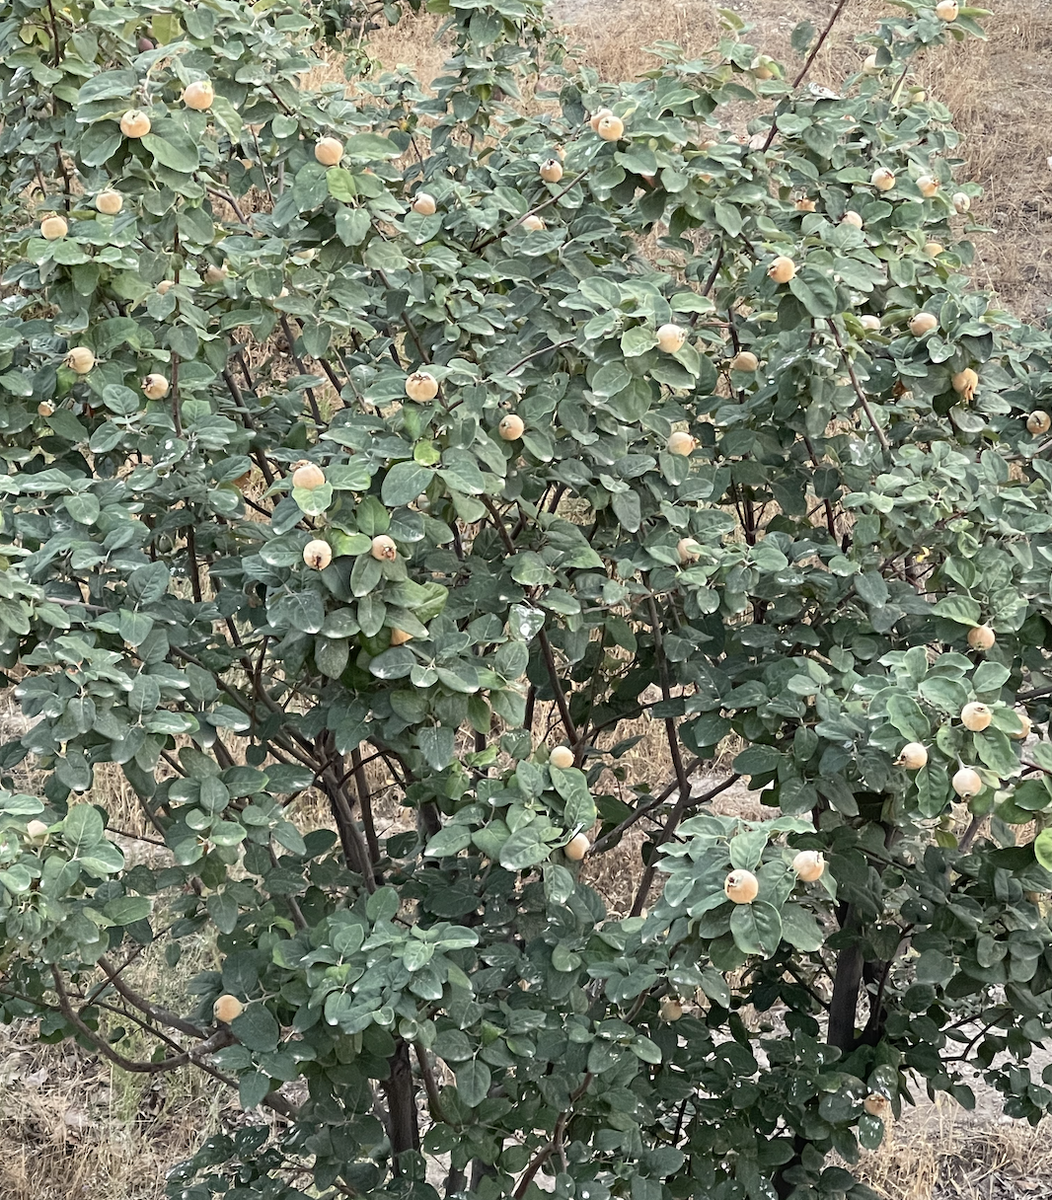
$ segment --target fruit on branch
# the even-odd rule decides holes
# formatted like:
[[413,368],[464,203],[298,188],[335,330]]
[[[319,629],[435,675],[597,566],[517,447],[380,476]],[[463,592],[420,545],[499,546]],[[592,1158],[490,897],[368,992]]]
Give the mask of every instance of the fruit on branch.
[[996,640],[995,631],[988,625],[983,624],[969,629],[966,640],[971,648],[975,650],[986,651],[992,648]]
[[730,362],[730,369],[743,372],[752,372],[756,371],[759,365],[759,361],[756,355],[749,351],[741,351]]
[[544,220],[536,214],[528,214],[520,222],[521,227],[530,232],[536,232],[544,230],[546,227]]
[[659,350],[665,353],[673,354],[679,351],[685,343],[688,332],[683,328],[673,323],[666,323],[659,327],[656,333]]
[[910,771],[919,770],[928,763],[928,753],[926,748],[922,743],[912,742],[905,745],[896,760],[896,764]]
[[505,441],[514,441],[521,437],[526,426],[523,421],[517,414],[507,414],[500,422],[498,428],[499,436]]
[[540,166],[539,173],[541,177],[545,182],[552,183],[558,183],[563,176],[563,167],[560,161],[555,158],[549,158]]
[[933,177],[929,175],[922,175],[916,179],[917,186],[922,195],[926,198],[932,198],[937,192],[939,188],[939,182]]
[[26,828],[26,834],[28,839],[32,842],[38,843],[46,840],[49,832],[49,826],[44,822],[38,819],[33,819],[28,822]]
[[323,165],[329,167],[336,166],[342,159],[344,150],[343,143],[339,140],[331,136],[321,138],[314,147],[314,155],[317,161]]
[[895,186],[896,178],[894,174],[890,169],[883,167],[879,167],[872,172],[871,181],[871,185],[881,191],[889,191]]
[[120,212],[123,205],[123,197],[118,191],[107,189],[97,194],[95,202],[96,209],[105,215],[115,215]]
[[204,273],[203,277],[206,283],[211,284],[216,284],[221,282],[228,277],[228,266],[224,263],[223,265],[209,264]]
[[213,1017],[217,1022],[228,1023],[239,1017],[244,1010],[244,1006],[238,998],[229,994],[223,994],[216,999],[213,1006]]
[[595,114],[590,118],[589,123],[593,131],[598,133],[598,127],[600,122],[605,118],[613,115],[611,109],[603,107],[597,110]]
[[407,377],[405,385],[405,393],[408,398],[416,402],[427,402],[434,399],[438,395],[439,386],[435,377],[426,371],[417,371]]
[[333,558],[331,546],[323,539],[311,539],[304,548],[302,557],[305,564],[315,570],[322,570],[329,566]]
[[755,77],[759,80],[764,81],[774,78],[775,74],[773,61],[767,56],[761,55],[755,58],[752,63],[750,68]]
[[549,758],[550,765],[560,769],[567,769],[573,766],[574,762],[574,755],[572,750],[567,746],[560,746],[553,748]]
[[879,1093],[874,1092],[867,1095],[863,1103],[863,1107],[866,1113],[879,1118],[884,1119],[889,1109],[889,1102],[886,1096]]
[[920,337],[932,331],[938,327],[938,319],[932,314],[923,311],[914,315],[909,322],[909,328],[911,333],[916,337]]
[[982,789],[982,781],[975,769],[962,767],[952,776],[951,785],[955,793],[963,799],[970,799],[979,793]]
[[437,209],[437,204],[435,199],[431,194],[424,192],[418,192],[413,199],[411,206],[413,212],[419,215],[427,216],[434,215]]
[[974,732],[984,731],[992,722],[992,710],[986,705],[980,702],[970,702],[961,710],[960,719],[967,730]]
[[141,389],[147,398],[153,400],[161,399],[168,394],[170,385],[166,377],[158,373],[151,373],[144,377],[141,383]]
[[585,856],[590,848],[591,843],[584,833],[578,833],[564,846],[564,853],[566,857],[572,861],[581,861]]
[[373,558],[382,561],[394,562],[397,558],[397,549],[393,540],[388,535],[377,535],[372,539],[370,553]]
[[877,56],[876,52],[872,52],[864,59],[862,67],[862,73],[866,75],[875,75],[880,73],[881,69],[877,62]]
[[677,431],[670,435],[666,444],[667,453],[680,456],[688,456],[692,454],[697,445],[697,439],[684,431]]
[[802,212],[816,212],[816,202],[812,199],[805,197],[801,197],[795,203],[795,210]]
[[683,1008],[681,1002],[675,997],[668,996],[663,997],[659,1005],[659,1016],[662,1021],[668,1023],[677,1021],[683,1016]]
[[1052,415],[1043,410],[1035,410],[1028,415],[1026,425],[1027,430],[1033,435],[1041,435],[1047,433],[1052,426]]
[[731,872],[726,878],[724,886],[725,895],[735,904],[749,904],[756,898],[759,889],[758,880],[754,874],[745,870],[737,870]]
[[797,853],[792,862],[792,868],[798,879],[804,882],[815,882],[824,874],[826,865],[823,853],[816,851],[807,850]]
[[959,9],[958,0],[940,0],[935,9],[936,15],[942,20],[946,22],[952,22],[956,20],[959,14]]
[[853,210],[847,210],[841,218],[840,223],[849,225],[861,230],[864,226],[863,219],[860,214]]
[[167,293],[176,283],[172,280],[166,279],[159,282],[156,288],[157,295],[166,295]]
[[786,256],[778,256],[773,261],[768,269],[767,274],[775,283],[782,284],[789,282],[796,275],[796,266],[793,260]]
[[42,220],[40,227],[41,236],[47,240],[58,240],[65,237],[68,232],[68,225],[64,217],[53,215]]
[[977,373],[972,368],[967,368],[953,375],[951,382],[954,391],[967,401],[972,400],[979,381]]
[[395,628],[391,631],[390,644],[392,647],[402,645],[414,639],[413,635],[401,629]]
[[698,561],[703,548],[694,538],[682,538],[677,544],[677,550],[681,564]]
[[312,491],[322,486],[327,481],[324,472],[318,465],[304,460],[298,464],[293,472],[292,479],[293,487],[308,491]]
[[151,128],[150,118],[142,110],[133,109],[125,112],[120,119],[120,128],[125,137],[132,139],[139,139],[148,134]]
[[44,400],[39,403],[37,407],[37,412],[40,417],[47,418],[55,414],[56,408],[52,401]]
[[191,82],[184,90],[182,94],[182,101],[185,106],[197,111],[204,111],[211,107],[215,97],[213,86],[209,80]]
[[926,243],[924,248],[926,253],[929,257],[935,258],[944,253],[946,248],[937,241],[931,240]]
[[881,327],[881,321],[879,317],[873,314],[864,314],[858,319],[864,330],[872,332],[879,331]]
[[598,123],[596,131],[601,138],[606,141],[616,141],[621,138],[624,132],[624,125],[621,119],[611,114],[602,118]]
[[952,196],[952,203],[955,210],[958,214],[963,214],[969,212],[971,202],[969,197],[966,193],[958,192]]
[[96,360],[94,354],[90,348],[83,346],[77,346],[70,349],[65,358],[65,365],[78,374],[83,375],[89,373],[94,367]]
[[1023,707],[1018,707],[1013,711],[1020,721],[1022,727],[1020,731],[1009,735],[1013,740],[1024,740],[1030,736],[1032,729],[1032,721],[1029,715]]

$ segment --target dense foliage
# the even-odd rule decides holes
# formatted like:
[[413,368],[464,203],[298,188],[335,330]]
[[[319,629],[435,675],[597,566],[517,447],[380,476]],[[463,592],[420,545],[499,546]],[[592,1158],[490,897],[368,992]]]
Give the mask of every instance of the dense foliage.
[[[973,1102],[962,1067],[977,1064],[1015,1116],[1035,1122],[1052,1106],[1052,1088],[1027,1065],[1052,1011],[1050,742],[1025,736],[1051,693],[1050,340],[970,288],[966,213],[977,188],[953,182],[955,137],[947,110],[909,85],[912,56],[978,30],[975,11],[903,1],[861,49],[858,72],[833,93],[756,54],[728,15],[718,48],[692,62],[667,46],[646,78],[614,87],[567,59],[533,0],[436,0],[452,55],[434,86],[371,68],[367,27],[399,7],[234,0],[10,0],[0,21],[0,413],[3,667],[28,722],[0,751],[2,1019],[39,1016],[44,1038],[73,1037],[128,1070],[159,1073],[188,1063],[237,1087],[251,1118],[172,1173],[172,1197],[447,1196],[738,1200],[868,1194],[848,1169],[922,1090]],[[196,1012],[172,1013],[136,991],[121,973],[146,948],[176,967],[184,940],[212,930],[223,966],[195,977]],[[623,853],[627,831],[646,831],[632,911],[613,916],[581,877],[580,854]],[[105,804],[118,773],[139,799],[152,852],[132,867]],[[768,822],[714,815],[708,802],[741,776],[772,810]],[[324,38],[345,52],[349,82],[306,86]],[[386,830],[374,814],[380,765],[414,820]],[[297,803],[312,788],[330,807],[329,827],[306,832]],[[638,778],[639,717],[666,787]],[[697,776],[730,736],[740,748],[729,776]],[[793,34],[802,61],[819,41],[807,23]]]

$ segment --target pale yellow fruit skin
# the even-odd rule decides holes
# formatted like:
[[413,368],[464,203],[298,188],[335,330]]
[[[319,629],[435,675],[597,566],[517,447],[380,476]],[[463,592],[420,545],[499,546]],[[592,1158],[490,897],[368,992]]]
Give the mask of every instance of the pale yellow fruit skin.
[[724,889],[726,895],[734,904],[751,904],[758,894],[758,881],[753,873],[743,870],[737,870],[730,873],[725,880]]
[[37,409],[38,415],[44,418],[48,418],[54,414],[56,410],[54,405],[49,401],[43,401],[38,404]]
[[543,181],[550,183],[558,183],[563,176],[563,167],[559,160],[554,158],[550,158],[543,163],[538,171]]
[[414,636],[400,629],[394,628],[391,633],[390,640],[390,646],[400,646],[412,640]]
[[952,389],[968,401],[972,399],[979,381],[977,373],[972,368],[966,368],[952,377]]
[[414,198],[411,206],[413,211],[417,214],[427,216],[434,215],[437,209],[437,205],[433,196],[425,192],[418,192]]
[[881,68],[877,65],[877,54],[873,52],[865,58],[862,67],[862,72],[867,75],[874,75],[879,73]]
[[561,769],[568,769],[572,767],[574,763],[574,756],[573,752],[569,747],[563,746],[557,746],[551,752],[549,760],[552,766]]
[[601,118],[596,129],[598,134],[604,141],[615,141],[621,138],[624,132],[624,125],[620,118],[612,115]]
[[935,9],[936,15],[942,20],[948,22],[956,20],[959,14],[959,8],[957,0],[940,0]]
[[78,346],[71,349],[66,356],[65,364],[77,374],[87,374],[93,369],[96,360],[92,351],[88,347]]
[[979,732],[988,728],[992,720],[992,712],[985,704],[974,702],[965,705],[961,713],[961,720],[967,730],[974,732]]
[[864,329],[870,332],[875,332],[880,330],[881,326],[880,318],[873,314],[864,314],[859,319],[861,324]]
[[41,841],[47,837],[49,830],[48,825],[39,819],[35,819],[28,822],[26,828],[26,834],[29,840],[34,841]]
[[106,190],[101,192],[96,196],[95,205],[98,211],[106,215],[115,215],[120,212],[123,205],[123,197],[119,192],[112,190]]
[[405,385],[405,392],[408,398],[416,402],[426,402],[434,399],[438,393],[438,383],[434,376],[427,372],[418,371],[408,376]]
[[581,861],[585,856],[590,848],[590,840],[582,833],[578,833],[564,846],[564,853],[566,857],[572,861]]
[[936,258],[945,252],[945,247],[940,243],[936,241],[930,241],[926,243],[924,248],[929,257]]
[[213,1015],[215,1020],[224,1023],[228,1023],[239,1017],[244,1010],[244,1006],[240,1000],[230,994],[224,994],[217,998],[213,1006]]
[[293,472],[292,481],[295,488],[311,491],[321,487],[325,482],[325,475],[321,468],[315,464],[307,462],[299,465]]
[[890,190],[894,187],[896,182],[894,173],[886,168],[877,168],[873,173],[871,177],[871,185],[879,190],[884,191]]
[[697,441],[690,434],[680,431],[672,434],[669,438],[666,447],[668,453],[681,456],[689,456],[696,447]]
[[500,422],[498,428],[499,435],[503,440],[510,441],[514,441],[521,437],[525,429],[525,425],[521,418],[514,414],[507,414]]
[[546,226],[542,218],[534,214],[530,214],[523,218],[520,223],[522,227],[529,232],[536,232],[544,230]]
[[686,341],[687,331],[674,323],[668,323],[659,327],[656,334],[659,350],[665,353],[674,354],[682,348]]
[[951,786],[958,795],[965,799],[972,797],[982,790],[982,781],[978,774],[970,768],[961,768],[952,776]]
[[1052,425],[1052,415],[1042,410],[1036,410],[1029,414],[1026,423],[1027,430],[1034,435],[1040,435],[1048,432]]
[[206,283],[215,284],[223,281],[228,275],[228,269],[225,264],[222,267],[211,263],[206,269],[204,273],[204,279]]
[[342,158],[344,149],[342,142],[332,137],[324,137],[317,142],[314,149],[314,156],[319,163],[326,166],[336,166]]
[[192,82],[183,90],[182,101],[187,107],[197,111],[204,111],[211,107],[214,100],[214,90],[209,80]]
[[303,561],[309,567],[316,570],[322,570],[329,566],[332,560],[332,550],[328,543],[320,539],[313,539],[307,543],[303,551]]
[[175,285],[175,281],[166,279],[159,282],[156,288],[157,293],[163,296]]
[[966,193],[958,192],[953,195],[952,199],[953,207],[958,214],[962,214],[967,213],[970,209],[971,202],[970,198]]
[[886,1097],[877,1093],[872,1093],[865,1098],[863,1105],[865,1112],[870,1115],[882,1118],[887,1111],[889,1103]]
[[816,212],[816,201],[806,197],[798,199],[795,203],[795,210],[802,212]]
[[68,232],[68,224],[62,216],[51,216],[46,218],[41,222],[40,229],[41,236],[46,240],[58,240],[65,237]]
[[904,746],[896,763],[908,770],[918,770],[925,766],[928,760],[927,748],[920,743],[913,742]]
[[932,314],[924,312],[916,313],[910,320],[909,326],[911,333],[918,338],[938,327],[938,319]]
[[669,1023],[677,1021],[683,1016],[683,1009],[681,1003],[677,1000],[671,997],[664,997],[660,1003],[659,1008],[659,1015],[661,1020]]
[[685,564],[691,562],[697,561],[700,556],[702,548],[700,544],[695,540],[691,538],[682,538],[677,544],[677,549],[681,563]]
[[852,210],[848,210],[842,215],[840,223],[849,225],[861,230],[864,226],[863,219],[860,214]]
[[151,125],[149,117],[144,113],[138,110],[129,110],[121,117],[120,124],[121,132],[128,138],[137,139],[147,135],[150,131]]
[[796,275],[796,266],[793,260],[786,256],[779,256],[774,259],[767,272],[768,276],[776,283],[781,284],[789,282]]
[[753,372],[758,368],[759,362],[755,354],[749,351],[741,351],[730,361],[730,369],[743,372]]
[[804,882],[815,882],[824,874],[826,865],[824,857],[819,851],[801,851],[793,859],[792,868],[798,879]]
[[380,561],[395,561],[397,557],[397,549],[392,539],[385,535],[378,535],[372,539],[370,552],[372,557]]
[[1014,740],[1024,740],[1030,736],[1032,729],[1032,721],[1025,709],[1019,708],[1015,708],[1015,713],[1022,725],[1021,732],[1010,734],[1010,737]]
[[168,394],[170,385],[166,377],[156,373],[151,373],[144,378],[141,385],[141,389],[147,398],[153,400],[161,399]]
[[931,198],[937,193],[939,186],[938,181],[931,176],[925,175],[919,177],[916,181],[918,189],[925,198]]
[[594,132],[598,132],[598,128],[600,121],[604,118],[612,115],[611,111],[607,108],[601,108],[590,118],[589,123]]
[[969,629],[966,641],[972,649],[984,651],[991,649],[995,643],[996,639],[995,631],[986,624]]

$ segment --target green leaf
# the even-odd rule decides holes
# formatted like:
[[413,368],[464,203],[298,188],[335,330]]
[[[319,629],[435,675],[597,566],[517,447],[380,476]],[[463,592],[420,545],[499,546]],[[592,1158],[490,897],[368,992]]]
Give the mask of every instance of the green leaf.
[[463,1103],[472,1108],[477,1107],[487,1098],[492,1081],[491,1070],[476,1058],[454,1067],[457,1092]]
[[409,504],[425,491],[433,476],[433,471],[414,461],[397,462],[387,473],[381,486],[381,498],[384,504],[391,508]]
[[252,1003],[231,1022],[230,1028],[242,1045],[251,1050],[263,1052],[271,1051],[277,1048],[280,1037],[280,1027],[270,1011],[261,1003]]
[[777,908],[763,901],[755,901],[750,904],[735,904],[731,913],[731,934],[738,949],[747,954],[762,954],[768,957],[774,954],[782,937],[782,918]]
[[186,132],[178,128],[172,121],[163,122],[163,136],[156,129],[140,139],[141,144],[154,158],[159,164],[181,174],[190,174],[197,170],[200,164],[198,144]]
[[941,598],[934,606],[933,610],[937,615],[948,619],[965,626],[974,627],[979,625],[981,612],[979,603],[970,596],[955,594]]
[[586,774],[575,768],[560,768],[549,765],[549,771],[553,786],[564,801],[564,821],[567,829],[571,831],[586,831],[594,825],[597,818],[596,807],[588,788]]

